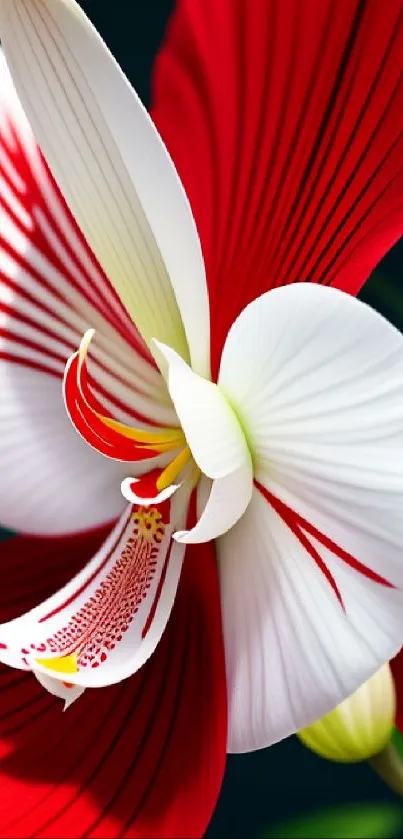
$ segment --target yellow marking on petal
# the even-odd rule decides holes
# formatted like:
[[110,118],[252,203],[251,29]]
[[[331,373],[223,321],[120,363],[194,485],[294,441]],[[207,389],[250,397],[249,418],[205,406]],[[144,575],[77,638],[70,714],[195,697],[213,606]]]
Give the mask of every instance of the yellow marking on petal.
[[156,483],[157,489],[161,491],[170,486],[175,480],[179,474],[189,461],[191,457],[191,453],[190,449],[187,445],[171,462],[161,474]]
[[76,653],[64,657],[45,659],[36,659],[37,663],[45,668],[53,671],[59,673],[73,674],[78,672],[77,657]]

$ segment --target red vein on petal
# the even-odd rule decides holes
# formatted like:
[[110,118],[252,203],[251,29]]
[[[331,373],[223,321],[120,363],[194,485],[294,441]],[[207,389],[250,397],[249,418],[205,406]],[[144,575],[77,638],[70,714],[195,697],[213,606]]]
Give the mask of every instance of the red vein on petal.
[[102,571],[111,557],[117,546],[127,525],[127,520],[125,520],[106,556],[101,560],[100,564],[93,572],[87,580],[68,598],[58,606],[48,613],[40,618],[38,622],[42,623],[48,620],[58,614],[72,603],[83,593]]
[[309,541],[307,537],[303,532],[300,527],[297,520],[298,518],[295,512],[257,482],[254,482],[261,493],[281,518],[315,562],[331,587],[339,602],[343,609],[345,609],[341,593],[333,576],[326,564],[315,548]]
[[395,586],[383,577],[362,563],[347,551],[342,548],[331,539],[316,528],[316,527],[278,498],[257,481],[255,481],[255,485],[260,492],[268,502],[279,514],[288,525],[290,518],[299,529],[302,528],[328,550],[350,567],[368,579],[378,584],[388,588],[395,588]]

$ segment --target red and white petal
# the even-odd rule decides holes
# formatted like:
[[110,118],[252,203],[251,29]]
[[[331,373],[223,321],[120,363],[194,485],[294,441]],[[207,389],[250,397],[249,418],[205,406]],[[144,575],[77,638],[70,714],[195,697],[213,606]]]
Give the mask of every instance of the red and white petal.
[[90,352],[89,369],[91,385],[107,411],[120,420],[152,427],[156,424],[171,424],[174,414],[164,383],[125,311],[92,255],[63,201],[41,157],[11,82],[3,56],[0,51],[0,373],[2,397],[0,407],[0,457],[3,467],[0,473],[0,523],[11,528],[36,533],[54,533],[78,530],[109,520],[123,510],[118,484],[127,472],[95,456],[72,431],[63,406],[61,380],[68,357],[77,348],[83,332],[91,325],[97,327],[97,335]]
[[203,378],[192,370],[186,362],[171,348],[157,341],[153,341],[162,360],[161,367],[166,367],[167,386],[188,445],[197,464],[203,473],[211,478],[223,478],[245,467],[250,461],[250,456],[242,429],[232,408],[216,384]]
[[238,314],[250,301],[275,285],[307,280],[330,284],[356,294],[383,255],[403,233],[403,126],[401,60],[403,49],[403,18],[401,0],[348,0],[286,0],[179,0],[156,66],[153,116],[179,171],[195,215],[206,264],[212,320],[212,368],[216,375],[227,332]]
[[146,341],[156,336],[190,358],[194,367],[205,375],[209,373],[209,307],[201,248],[191,210],[175,169],[149,116],[94,28],[74,0],[13,0],[0,6],[0,35],[16,86],[38,141],[75,218],[120,298]]
[[374,572],[403,588],[403,398],[403,337],[395,328],[368,306],[342,292],[312,284],[296,284],[267,293],[246,308],[231,329],[224,349],[219,381],[237,411],[248,439],[255,465],[255,477],[290,507]]
[[128,507],[102,547],[84,569],[59,592],[25,615],[0,626],[0,659],[6,664],[23,669],[29,669],[84,687],[98,687],[118,682],[136,672],[151,655],[159,641],[169,616],[175,596],[185,548],[172,541],[172,531],[185,521],[190,492],[186,489],[158,507]]
[[341,558],[328,540],[315,537],[290,510],[286,511],[274,500],[255,487],[252,501],[242,520],[218,542],[218,550],[229,703],[229,751],[242,752],[267,746],[310,724],[352,693],[400,648],[403,629],[403,593],[363,568],[359,570]]
[[[121,684],[100,691],[90,690],[65,713],[61,713],[61,702],[43,690],[31,674],[17,673],[0,666],[2,709],[0,717],[0,753],[2,758],[0,774],[0,834],[12,837],[31,836],[112,837],[126,836],[141,839],[203,835],[218,797],[225,763],[226,743],[226,687],[216,563],[212,546],[188,548],[175,603],[163,637],[154,654],[135,676]],[[68,560],[68,543],[75,544],[74,559],[81,552],[77,538],[68,540],[35,540],[13,539],[2,545],[2,563],[12,570],[18,565],[21,571],[32,572],[31,560],[48,569],[52,584],[60,584],[50,546],[60,546],[59,555]],[[1,586],[0,605],[4,602],[7,612],[0,611],[1,618],[9,615],[10,590]],[[26,589],[25,607],[32,605],[32,586]],[[41,545],[47,558],[41,557]]]
[[[90,381],[87,362],[89,345],[93,331],[89,329],[81,341],[79,350],[71,356],[66,365],[63,386],[63,391],[66,409],[72,423],[83,439],[99,453],[111,459],[130,462],[145,460],[155,457],[183,441],[183,434],[179,428],[156,428],[151,431],[116,421],[113,416],[105,415],[105,406],[96,396]],[[170,411],[174,414],[172,405]]]

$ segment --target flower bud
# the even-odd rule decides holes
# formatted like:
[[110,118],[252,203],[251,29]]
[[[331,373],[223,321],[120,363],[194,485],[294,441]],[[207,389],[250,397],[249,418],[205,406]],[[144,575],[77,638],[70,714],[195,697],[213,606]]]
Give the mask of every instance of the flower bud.
[[298,733],[300,740],[308,747],[319,755],[330,760],[341,762],[356,762],[366,760],[381,752],[389,742],[394,725],[396,701],[394,683],[389,665],[388,662],[354,693],[330,712],[308,727]]

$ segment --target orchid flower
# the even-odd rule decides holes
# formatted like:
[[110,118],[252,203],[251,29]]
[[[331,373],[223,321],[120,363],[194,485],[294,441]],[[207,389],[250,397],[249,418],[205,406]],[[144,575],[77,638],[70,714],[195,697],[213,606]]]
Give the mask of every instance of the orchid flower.
[[[0,626],[0,661],[30,674],[28,679],[3,671],[6,719],[14,716],[14,683],[23,678],[25,721],[5,732],[7,798],[0,823],[8,833],[128,836],[202,835],[218,795],[227,750],[241,752],[266,746],[313,722],[353,692],[401,648],[403,637],[403,336],[389,323],[353,295],[403,228],[400,167],[402,3],[383,4],[381,25],[377,0],[364,3],[185,0],[180,2],[157,67],[155,120],[176,162],[184,187],[157,129],[98,34],[74,0],[0,0],[0,36],[13,83],[3,66],[0,162],[1,238],[0,265],[5,323],[3,346],[0,520],[8,527],[54,539],[22,541],[20,613],[6,616]],[[32,551],[44,561],[38,592],[93,547],[94,554],[72,579],[36,606],[24,581]],[[32,672],[44,688],[71,706],[63,718],[38,690]],[[45,786],[31,790],[29,765]],[[22,742],[31,753],[21,769],[19,752]],[[13,575],[4,550],[7,586]],[[36,702],[40,722],[32,730]],[[10,815],[10,796],[19,809]]]

